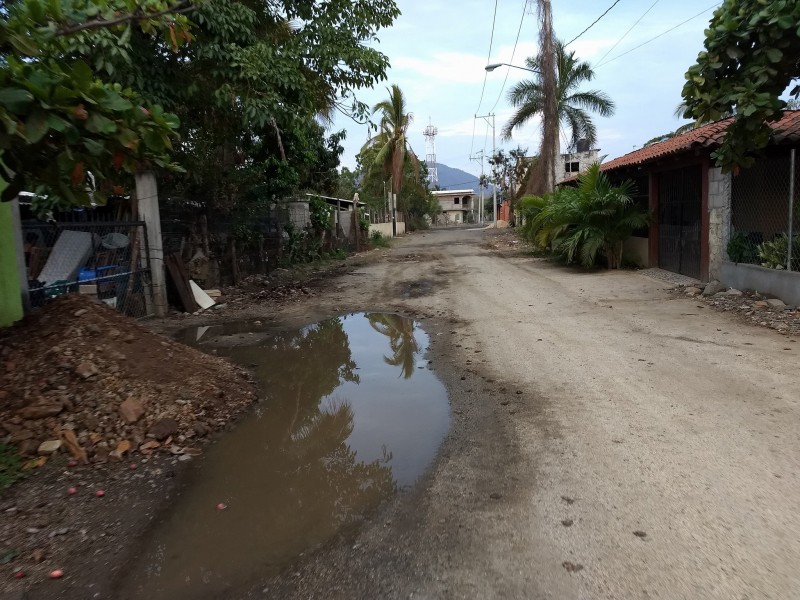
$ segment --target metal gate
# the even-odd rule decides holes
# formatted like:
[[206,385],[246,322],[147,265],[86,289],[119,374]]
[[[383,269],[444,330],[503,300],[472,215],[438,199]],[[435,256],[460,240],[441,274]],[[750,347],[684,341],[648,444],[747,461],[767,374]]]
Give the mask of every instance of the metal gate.
[[701,277],[701,244],[702,174],[701,167],[697,165],[661,173],[659,179],[658,219],[659,227],[659,267],[697,279]]

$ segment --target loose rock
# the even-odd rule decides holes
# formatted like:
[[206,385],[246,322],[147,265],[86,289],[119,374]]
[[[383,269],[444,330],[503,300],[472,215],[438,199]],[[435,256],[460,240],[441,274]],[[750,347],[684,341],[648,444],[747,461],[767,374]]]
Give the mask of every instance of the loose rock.
[[131,424],[135,423],[141,418],[145,411],[143,404],[138,398],[130,397],[122,402],[119,407],[119,412],[126,423]]

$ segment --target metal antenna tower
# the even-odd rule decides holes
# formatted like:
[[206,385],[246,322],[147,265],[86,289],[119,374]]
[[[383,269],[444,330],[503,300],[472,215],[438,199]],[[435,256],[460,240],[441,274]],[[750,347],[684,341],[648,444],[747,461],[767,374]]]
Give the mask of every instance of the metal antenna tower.
[[426,141],[426,163],[428,167],[428,177],[431,188],[436,188],[438,185],[438,172],[436,159],[435,138],[438,133],[438,130],[432,123],[429,116],[429,124],[425,129],[423,133]]

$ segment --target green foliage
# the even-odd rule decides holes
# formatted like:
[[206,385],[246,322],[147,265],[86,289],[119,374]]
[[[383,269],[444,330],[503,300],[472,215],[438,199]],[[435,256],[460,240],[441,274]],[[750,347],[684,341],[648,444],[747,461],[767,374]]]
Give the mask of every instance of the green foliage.
[[22,469],[22,459],[13,446],[4,444],[0,444],[0,489],[6,488],[13,484],[24,476]]
[[373,108],[373,114],[380,114],[380,122],[377,133],[365,144],[364,149],[370,148],[375,152],[368,167],[368,175],[380,172],[391,180],[391,191],[399,195],[404,183],[404,169],[410,164],[414,170],[415,174],[419,174],[419,162],[415,154],[411,151],[407,136],[409,127],[413,121],[413,114],[407,112],[405,96],[399,86],[394,84],[388,89],[389,98],[376,104]]
[[[797,58],[800,54],[800,3],[784,0],[725,0],[715,12],[706,33],[705,50],[698,55],[697,63],[688,69],[682,94],[686,104],[685,116],[702,122],[715,121],[736,111],[722,144],[713,154],[718,164],[728,171],[737,166],[750,166],[754,160],[750,153],[767,145],[772,132],[767,122],[777,120],[786,104],[780,97],[796,77],[800,76],[800,68]],[[800,88],[795,87],[791,93],[796,96]]]
[[594,265],[600,252],[605,256],[608,269],[620,268],[623,244],[633,232],[649,223],[649,215],[636,207],[632,199],[634,185],[629,181],[617,187],[613,186],[605,174],[600,171],[599,164],[595,163],[578,178],[578,187],[563,187],[546,199],[533,220],[532,228],[536,230],[535,239],[539,245],[548,247],[571,263],[577,259],[583,267],[590,267]]
[[[787,234],[782,234],[770,241],[766,241],[760,244],[757,248],[757,252],[763,267],[780,270],[785,269],[787,265],[789,246],[789,239]],[[792,258],[800,258],[800,236],[793,236],[792,249]]]
[[306,230],[301,230],[290,223],[284,226],[285,240],[282,259],[282,263],[287,266],[317,261],[324,258],[321,238]]
[[522,197],[514,208],[516,215],[518,230],[522,238],[530,243],[536,243],[536,238],[538,231],[536,218],[549,201],[546,198],[532,195],[527,195]]
[[370,223],[363,208],[358,208],[358,215],[359,229],[363,232],[368,232]]
[[[189,4],[174,5],[158,0],[65,0],[58,2],[45,2],[41,0],[19,0],[6,5],[0,25],[0,199],[11,200],[22,190],[33,191],[49,205],[102,203],[106,191],[124,180],[124,175],[156,167],[176,168],[169,157],[179,124],[177,116],[166,113],[159,105],[146,102],[136,92],[109,79],[114,73],[114,66],[103,61],[87,62],[80,60],[81,49],[94,46],[108,49],[109,45],[125,46],[133,28],[152,36],[164,35],[175,49],[190,37],[186,29],[186,18],[177,14]],[[87,172],[101,185],[97,192],[90,194],[87,189]]]
[[[567,51],[562,41],[556,41],[555,46],[556,78],[556,108],[559,124],[568,129],[570,136],[570,145],[574,147],[580,139],[585,139],[591,145],[596,144],[596,129],[589,113],[594,112],[604,117],[613,115],[615,108],[613,101],[600,90],[581,91],[577,88],[583,83],[592,81],[594,73],[589,63],[580,61],[572,51]],[[511,139],[513,130],[523,126],[535,116],[543,114],[545,105],[544,87],[541,74],[534,79],[524,80],[516,84],[509,90],[508,97],[511,104],[518,108],[501,133],[505,139]],[[542,69],[542,54],[525,59],[527,67],[541,73]]]
[[370,235],[370,240],[371,244],[375,247],[379,247],[384,248],[390,247],[390,240],[383,235],[380,231],[374,230]]
[[758,253],[756,245],[749,239],[747,235],[740,231],[736,231],[731,237],[727,246],[727,253],[730,260],[736,263],[752,263],[757,262]]
[[319,233],[323,232],[331,227],[334,211],[334,207],[329,204],[318,196],[312,196],[309,201],[310,216],[312,228]]

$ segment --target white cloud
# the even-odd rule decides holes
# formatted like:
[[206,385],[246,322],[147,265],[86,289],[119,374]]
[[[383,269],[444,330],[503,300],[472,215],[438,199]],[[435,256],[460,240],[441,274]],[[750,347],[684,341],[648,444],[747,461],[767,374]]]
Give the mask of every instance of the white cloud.
[[392,57],[393,72],[401,75],[410,71],[414,74],[426,78],[432,82],[440,83],[444,82],[457,83],[482,83],[484,74],[485,59],[477,55],[458,52],[442,52],[433,54],[428,58],[422,58],[407,56]]

